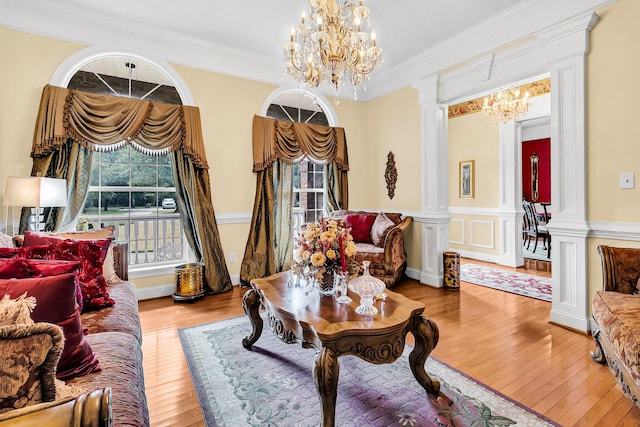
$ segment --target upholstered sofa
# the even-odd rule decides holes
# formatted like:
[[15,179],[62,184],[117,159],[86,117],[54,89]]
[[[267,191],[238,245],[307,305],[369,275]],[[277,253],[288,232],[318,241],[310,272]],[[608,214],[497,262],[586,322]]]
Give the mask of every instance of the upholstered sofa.
[[393,286],[405,275],[407,255],[404,244],[404,233],[412,223],[412,217],[408,216],[403,217],[400,213],[343,210],[336,210],[330,214],[331,219],[344,221],[345,225],[350,228],[357,250],[356,259],[360,264],[365,260],[370,261],[369,271],[374,276],[382,280],[388,288]]
[[597,348],[590,354],[596,362],[608,365],[613,374],[618,380],[625,394],[633,400],[636,405],[640,408],[640,249],[630,248],[622,248],[600,245],[598,249],[602,264],[603,282],[603,290],[597,292],[592,304],[593,322],[592,334]]
[[[84,309],[78,315],[84,332],[82,345],[90,350],[99,367],[60,380],[60,367],[66,349],[56,355],[54,351],[47,356],[48,364],[44,360],[26,353],[24,349],[31,346],[21,346],[16,337],[1,333],[4,328],[0,327],[0,354],[6,355],[19,347],[24,354],[13,358],[28,366],[18,367],[30,374],[24,376],[25,382],[18,391],[27,395],[21,400],[0,394],[0,426],[18,426],[39,425],[40,420],[47,420],[46,425],[59,426],[149,426],[149,418],[144,385],[141,343],[142,339],[135,286],[127,280],[127,244],[110,245],[103,276],[111,276],[106,288],[105,300],[114,303],[103,307]],[[38,279],[23,279],[0,280],[0,298],[8,293],[7,289],[19,289],[25,281]],[[49,332],[53,338],[56,330],[65,332],[65,346],[67,342],[67,323],[46,322],[36,321],[35,326],[48,325],[53,332]],[[32,316],[45,304],[38,295]],[[36,342],[56,341],[41,334]],[[55,301],[46,303],[47,307],[66,304]],[[79,313],[76,291],[74,291],[73,301]],[[30,333],[22,333],[22,339],[26,335],[37,337]],[[8,327],[16,330],[16,324]],[[88,238],[74,235],[77,239]],[[51,365],[52,358],[58,362]],[[34,263],[39,269],[42,264]]]

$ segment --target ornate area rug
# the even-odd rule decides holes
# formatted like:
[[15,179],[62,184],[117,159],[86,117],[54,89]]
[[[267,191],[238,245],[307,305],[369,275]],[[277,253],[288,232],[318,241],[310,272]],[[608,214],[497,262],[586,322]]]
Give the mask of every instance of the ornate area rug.
[[551,279],[484,266],[466,263],[460,266],[460,279],[463,281],[525,296],[551,302],[552,298],[552,288]]
[[[262,335],[250,351],[243,348],[240,341],[252,331],[248,317],[240,317],[178,330],[179,334],[207,427],[221,426],[319,426],[321,419],[321,409],[312,374],[315,353],[314,349],[303,349],[300,344],[285,344],[276,337],[266,323]],[[553,422],[488,388],[434,358],[429,358],[426,367],[431,377],[441,382],[440,396],[430,396],[418,385],[409,368],[408,355],[412,347],[407,346],[403,355],[394,364],[372,365],[353,356],[339,357],[340,367],[336,413],[336,426],[512,426],[556,426]]]

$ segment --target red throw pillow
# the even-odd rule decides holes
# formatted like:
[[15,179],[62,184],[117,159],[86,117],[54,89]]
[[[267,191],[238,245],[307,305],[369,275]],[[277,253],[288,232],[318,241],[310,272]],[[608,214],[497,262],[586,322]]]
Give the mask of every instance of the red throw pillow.
[[0,279],[8,279],[13,278],[20,279],[40,276],[40,270],[25,259],[0,259]]
[[34,322],[46,322],[56,324],[62,328],[65,338],[63,351],[57,366],[57,378],[63,380],[101,370],[99,362],[88,343],[84,338],[82,325],[80,319],[80,310],[76,302],[76,273],[67,273],[62,275],[37,278],[13,279],[0,279],[0,295],[8,294],[13,300],[26,292],[28,296],[35,296],[36,304],[31,316]]
[[113,305],[114,301],[109,297],[106,281],[102,274],[102,251],[105,246],[108,248],[109,239],[105,239],[101,246],[89,240],[66,240],[51,242],[45,245],[35,246],[24,246],[11,250],[1,250],[6,248],[0,248],[0,257],[37,259],[78,261],[80,265],[78,279],[82,294],[82,311],[97,309]]
[[25,230],[23,246],[42,246],[51,243],[55,244],[65,240],[85,240],[97,244],[101,250],[101,262],[104,262],[108,252],[109,247],[113,240],[113,238],[94,239],[71,239],[67,237],[63,238],[53,235],[49,235],[42,233],[33,232]]
[[371,229],[377,215],[357,214],[350,214],[345,217],[345,223],[347,227],[351,228],[351,232],[354,242],[365,243],[372,243],[371,236]]
[[[15,259],[0,259],[0,279],[18,278],[17,279],[37,277],[45,277],[54,276],[66,273],[79,273],[80,263],[76,261],[54,260],[32,259],[30,260],[26,259],[19,258]],[[76,276],[76,292],[77,302],[81,310],[83,305],[83,297],[81,287]]]
[[25,246],[46,244],[51,239],[56,239],[63,240],[67,239],[78,240],[88,240],[111,239],[112,241],[105,255],[103,263],[103,274],[108,284],[116,284],[122,281],[117,275],[115,271],[113,252],[113,242],[115,234],[115,226],[106,226],[99,229],[83,231],[55,232],[43,232],[25,231],[23,238]]

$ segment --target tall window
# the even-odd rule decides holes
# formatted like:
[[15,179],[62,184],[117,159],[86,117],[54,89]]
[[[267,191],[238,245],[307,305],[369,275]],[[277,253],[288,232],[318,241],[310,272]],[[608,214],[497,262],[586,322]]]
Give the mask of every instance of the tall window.
[[299,215],[298,222],[302,223],[307,222],[316,222],[323,214],[325,206],[324,201],[324,174],[322,165],[316,164],[307,160],[305,160],[294,165],[293,176],[293,195],[294,199],[293,204],[294,215]]
[[[325,211],[325,183],[323,165],[315,163],[309,159],[305,159],[294,165],[293,176],[293,206],[292,210],[293,220],[293,228],[294,234],[302,223],[315,222]],[[280,95],[272,102],[267,111],[267,116],[279,120],[317,124],[328,126],[328,120],[320,105],[316,102],[315,97],[305,92],[286,92]]]
[[[186,260],[186,243],[183,237],[179,210],[177,210],[174,178],[169,154],[159,155],[144,154],[127,144],[122,148],[112,151],[94,153],[92,166],[90,186],[80,220],[79,225],[91,228],[115,226],[117,241],[129,242],[129,264],[134,265],[145,265]],[[68,89],[76,89],[88,92],[143,99],[170,104],[181,104],[181,99],[169,78],[153,66],[142,61],[125,57],[108,57],[91,62],[76,72],[68,85]]]

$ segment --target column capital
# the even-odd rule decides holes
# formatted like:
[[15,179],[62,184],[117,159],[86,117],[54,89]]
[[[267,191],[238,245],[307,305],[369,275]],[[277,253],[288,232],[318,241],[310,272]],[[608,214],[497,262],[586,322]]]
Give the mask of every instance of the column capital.
[[435,73],[425,77],[414,83],[411,85],[419,92],[419,104],[422,106],[429,105],[433,105],[437,104],[438,100],[438,89],[440,78],[439,74]]

